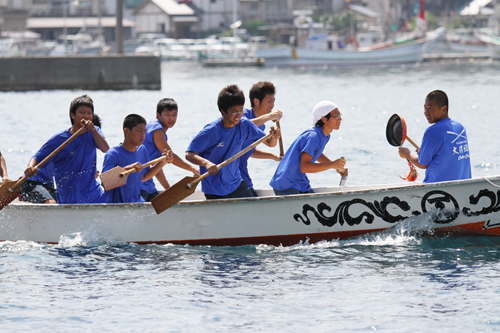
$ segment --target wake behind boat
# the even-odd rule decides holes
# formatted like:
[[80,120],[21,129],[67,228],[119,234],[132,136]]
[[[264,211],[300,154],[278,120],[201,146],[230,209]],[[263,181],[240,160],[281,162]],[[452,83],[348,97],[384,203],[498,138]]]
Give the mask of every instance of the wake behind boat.
[[201,192],[197,192],[157,216],[150,203],[75,205],[43,205],[19,203],[12,203],[0,211],[0,240],[7,241],[23,240],[48,243],[58,243],[62,236],[91,229],[100,236],[127,242],[146,243],[233,246],[253,244],[263,244],[288,246],[302,242],[316,242],[325,240],[342,239],[391,228],[399,222],[412,218],[425,219],[435,234],[478,235],[500,236],[500,176],[427,184],[402,184],[317,188],[314,194],[275,196],[271,190],[259,190],[259,198],[250,198],[215,200],[205,200]]

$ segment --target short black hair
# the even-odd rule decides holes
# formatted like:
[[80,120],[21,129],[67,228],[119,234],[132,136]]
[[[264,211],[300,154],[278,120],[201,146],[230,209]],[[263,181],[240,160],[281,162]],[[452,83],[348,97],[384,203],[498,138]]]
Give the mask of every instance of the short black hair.
[[236,85],[228,85],[219,92],[217,103],[220,112],[227,112],[228,109],[234,106],[244,105],[245,101],[245,97],[243,91]]
[[[81,106],[87,106],[91,108],[92,112],[93,115],[94,113],[94,109],[93,100],[87,95],[82,95],[72,100],[71,104],[70,105],[70,112],[74,115],[76,115],[76,110]],[[75,120],[71,118],[71,116],[70,117],[71,123],[73,126]]]
[[266,81],[259,81],[259,82],[253,85],[250,90],[249,95],[251,106],[253,109],[254,105],[254,99],[256,98],[261,102],[268,95],[275,95],[276,91],[275,87],[272,82]]
[[[321,127],[326,124],[321,120],[323,119],[319,119],[316,123],[315,126],[317,127]],[[323,116],[328,120],[330,119],[332,115],[331,116],[331,112],[330,112],[327,114]]]
[[101,124],[101,119],[98,115],[94,113],[93,115],[92,122],[94,125],[102,129]]
[[178,106],[174,99],[170,98],[164,98],[160,100],[157,105],[157,117],[165,110],[171,111],[174,110],[178,110]]
[[127,129],[131,130],[135,127],[141,124],[147,124],[146,120],[142,116],[135,114],[130,114],[126,116],[123,122],[123,129],[127,128]]
[[440,108],[444,106],[448,107],[447,108],[447,112],[449,110],[448,103],[448,98],[445,92],[440,90],[434,90],[427,95],[426,100],[432,101],[436,103]]

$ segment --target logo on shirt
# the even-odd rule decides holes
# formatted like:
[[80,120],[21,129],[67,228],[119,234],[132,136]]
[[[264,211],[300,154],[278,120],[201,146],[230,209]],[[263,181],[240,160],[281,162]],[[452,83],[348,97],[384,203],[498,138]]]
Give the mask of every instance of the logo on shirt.
[[217,146],[218,147],[224,147],[224,142],[220,142]]
[[451,141],[451,143],[454,143],[460,138],[466,139],[464,141],[458,142],[455,144],[462,144],[467,142],[467,137],[463,135],[462,135],[465,131],[465,129],[464,128],[460,134],[455,133],[451,131],[447,131],[447,134],[451,134],[456,136],[454,140]]

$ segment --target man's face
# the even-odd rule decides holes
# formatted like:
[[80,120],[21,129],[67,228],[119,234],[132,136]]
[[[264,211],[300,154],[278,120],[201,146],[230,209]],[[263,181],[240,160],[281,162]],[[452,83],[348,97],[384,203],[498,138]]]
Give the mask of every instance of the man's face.
[[167,127],[168,128],[172,128],[175,124],[177,119],[178,111],[177,109],[172,110],[168,110],[164,109],[158,116],[158,119],[162,125]]
[[255,101],[254,102],[255,107],[259,108],[263,110],[267,113],[270,113],[274,107],[275,97],[275,95],[271,94],[267,94],[263,99],[261,103],[258,99],[253,100]]
[[128,134],[128,137],[130,141],[133,145],[138,146],[142,145],[144,141],[146,133],[146,124],[139,124],[130,130],[126,128],[125,130]]
[[74,120],[75,123],[81,124],[81,120],[83,119],[87,121],[92,121],[93,115],[92,109],[88,106],[84,105],[80,106],[76,109],[75,114],[70,113],[70,117]]
[[242,105],[235,105],[237,106],[232,106],[227,109],[227,110],[223,112],[223,116],[224,126],[228,128],[230,128],[239,123],[242,116],[244,112],[244,106]]
[[447,110],[446,106],[440,107],[437,105],[435,101],[431,101],[427,99],[426,100],[424,106],[424,114],[429,124],[433,124],[441,120],[442,119],[447,117]]

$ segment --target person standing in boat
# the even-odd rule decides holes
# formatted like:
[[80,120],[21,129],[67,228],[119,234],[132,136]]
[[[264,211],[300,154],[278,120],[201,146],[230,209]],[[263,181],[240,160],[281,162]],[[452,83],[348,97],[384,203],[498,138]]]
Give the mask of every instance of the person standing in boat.
[[56,134],[47,141],[31,159],[25,172],[26,177],[32,177],[37,174],[34,167],[75,133],[82,127],[86,130],[77,137],[51,159],[54,168],[53,172],[57,186],[57,202],[63,204],[104,203],[105,199],[104,191],[95,178],[96,170],[96,149],[106,152],[109,146],[101,130],[93,124],[92,119],[94,112],[93,100],[88,95],[83,95],[71,101],[69,113],[72,127]]
[[315,173],[324,171],[335,168],[342,177],[347,176],[347,169],[344,170],[346,160],[342,157],[333,161],[326,156],[323,151],[330,138],[330,135],[333,130],[338,130],[342,121],[341,114],[336,104],[330,101],[325,100],[318,103],[313,109],[312,114],[314,126],[306,130],[294,141],[285,154],[280,163],[270,183],[276,195],[286,195],[310,193],[314,192],[307,177],[306,173]]
[[[146,127],[146,136],[144,141],[144,145],[148,152],[150,161],[159,157],[165,149],[172,151],[168,143],[167,130],[175,125],[178,114],[178,104],[171,98],[162,98],[157,105],[156,116],[157,120],[148,123]],[[154,183],[153,178],[141,184],[141,194],[145,201],[149,202],[159,194]],[[173,165],[191,172],[196,175],[200,176],[198,169],[193,166],[182,159],[173,152]],[[162,169],[156,174],[156,178],[166,191],[170,186]]]
[[125,170],[134,169],[137,171],[128,175],[126,184],[106,192],[106,203],[123,203],[144,202],[145,200],[141,195],[140,187],[141,183],[150,179],[161,170],[164,165],[173,161],[172,151],[166,151],[161,154],[168,158],[157,163],[151,168],[143,168],[142,164],[146,164],[149,160],[149,155],[147,149],[143,144],[146,133],[146,121],[142,116],[135,114],[131,114],[126,116],[123,123],[124,139],[123,143],[108,150],[104,158],[103,167],[103,173],[112,169],[117,166],[123,167]]
[[399,148],[399,153],[401,157],[407,159],[417,167],[425,170],[425,174],[424,183],[431,183],[435,182],[448,181],[471,178],[471,172],[470,157],[468,141],[466,130],[463,125],[456,121],[449,118],[448,109],[448,98],[445,92],[439,90],[435,90],[428,94],[425,100],[424,109],[424,114],[428,122],[431,126],[427,128],[424,134],[420,148],[416,154],[411,152],[408,148],[402,147]]
[[[215,199],[253,197],[253,193],[249,189],[246,181],[242,179],[238,162],[231,162],[219,170],[217,165],[230,158],[245,148],[244,143],[248,141],[254,142],[264,137],[265,133],[249,120],[243,117],[245,98],[244,94],[237,85],[229,85],[219,92],[217,104],[222,117],[206,125],[193,139],[186,151],[186,159],[192,163],[200,166],[200,173],[208,172],[211,176],[202,179],[202,191],[207,199]],[[280,133],[279,129],[271,131],[274,135],[267,140],[267,145],[275,146]]]
[[3,156],[0,151],[0,178],[3,182],[7,181],[11,181],[11,180],[8,175],[7,170],[6,162]]
[[[249,93],[249,96],[251,104],[251,109],[245,109],[243,117],[253,122],[257,127],[263,131],[265,131],[265,123],[268,121],[278,121],[282,118],[283,112],[278,110],[273,111],[276,91],[275,87],[271,82],[265,81],[260,81],[252,86]],[[248,171],[248,161],[249,157],[261,159],[271,159],[279,162],[282,158],[277,154],[261,150],[258,148],[254,148],[239,158],[240,172],[243,179],[247,184],[254,197],[258,196],[253,187],[253,183]],[[243,147],[247,147],[254,142],[249,140],[244,143]]]

